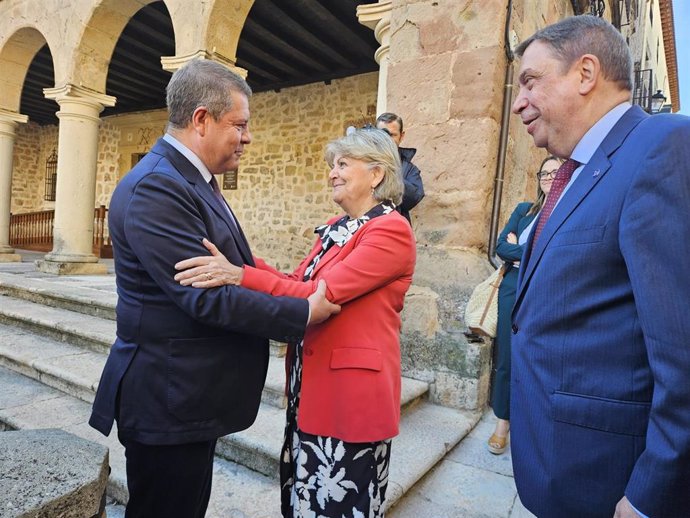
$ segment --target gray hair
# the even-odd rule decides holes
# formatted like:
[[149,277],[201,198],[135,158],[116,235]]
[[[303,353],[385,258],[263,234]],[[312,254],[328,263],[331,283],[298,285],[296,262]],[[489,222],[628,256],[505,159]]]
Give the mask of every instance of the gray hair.
[[232,108],[232,99],[229,93],[234,92],[244,94],[248,99],[252,93],[251,89],[244,79],[221,64],[214,61],[203,59],[194,59],[177,70],[173,75],[166,89],[167,94],[166,99],[169,115],[169,127],[176,129],[183,129],[191,122],[194,111],[199,107],[204,106],[215,121]]
[[401,171],[401,163],[397,146],[386,132],[376,129],[359,129],[343,137],[328,143],[325,149],[325,158],[330,167],[332,167],[336,156],[340,156],[363,161],[371,167],[380,166],[384,174],[382,181],[374,189],[373,196],[378,202],[387,201],[397,204],[401,202],[404,188]]
[[540,41],[550,46],[557,59],[563,64],[563,70],[568,70],[576,60],[585,54],[595,55],[600,61],[602,74],[604,78],[616,83],[622,89],[632,91],[632,58],[627,44],[624,38],[609,22],[592,15],[579,15],[566,18],[556,23],[543,28],[524,41],[517,47],[515,52],[517,56],[521,57],[529,46],[535,41]]

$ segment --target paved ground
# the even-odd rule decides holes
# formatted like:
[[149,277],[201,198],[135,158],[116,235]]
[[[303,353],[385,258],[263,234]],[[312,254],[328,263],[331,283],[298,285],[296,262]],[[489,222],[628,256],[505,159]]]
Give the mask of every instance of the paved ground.
[[[533,518],[532,514],[524,508],[518,499],[513,478],[510,449],[500,456],[491,455],[486,448],[486,441],[493,429],[494,419],[490,409],[470,434],[459,444],[399,502],[386,517],[391,518]],[[111,291],[114,287],[112,275],[105,276],[61,277],[36,272],[32,262],[43,257],[42,253],[19,251],[23,258],[23,263],[0,263],[0,271],[43,278],[48,282],[66,282]],[[124,518],[124,509],[120,506],[112,504],[108,506],[108,518]],[[112,274],[112,260],[104,260]]]
[[524,508],[518,498],[513,477],[510,448],[502,455],[497,456],[487,452],[486,441],[493,431],[495,421],[492,413],[489,409],[475,428],[420,482],[409,492],[403,498],[387,518],[533,518],[532,514]]

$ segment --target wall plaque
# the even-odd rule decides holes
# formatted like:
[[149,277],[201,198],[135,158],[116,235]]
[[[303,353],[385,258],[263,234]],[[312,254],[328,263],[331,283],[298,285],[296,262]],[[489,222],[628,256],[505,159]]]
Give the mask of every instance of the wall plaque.
[[223,190],[237,190],[238,170],[230,171],[224,173],[223,178],[223,187],[222,185]]

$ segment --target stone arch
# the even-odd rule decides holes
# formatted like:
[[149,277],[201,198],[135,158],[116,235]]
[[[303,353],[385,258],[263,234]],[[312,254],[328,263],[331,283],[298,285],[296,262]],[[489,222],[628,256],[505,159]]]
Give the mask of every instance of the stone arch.
[[206,48],[211,51],[215,48],[215,53],[228,57],[234,62],[241,33],[254,1],[255,0],[216,0],[213,4],[209,17],[205,38]]
[[176,19],[180,21],[179,26],[175,25],[177,35],[179,27],[180,38],[176,38],[176,56],[189,56],[203,50],[211,55],[219,57],[221,61],[229,61],[234,64],[240,35],[254,0],[214,0],[207,2],[190,2],[186,0],[167,0],[167,4],[174,24]]
[[[48,42],[45,36],[35,27],[27,26],[16,30],[0,48],[0,69],[4,71],[0,76],[0,108],[14,112],[19,112],[23,84],[29,67],[36,53]],[[50,43],[48,47],[52,50]]]
[[[105,92],[107,76],[110,62],[114,49],[123,30],[134,14],[141,8],[157,0],[101,0],[94,3],[75,48],[66,82],[88,88],[101,93]],[[169,6],[170,1],[164,0],[172,18],[172,13]],[[173,29],[177,34],[175,19],[173,18]]]

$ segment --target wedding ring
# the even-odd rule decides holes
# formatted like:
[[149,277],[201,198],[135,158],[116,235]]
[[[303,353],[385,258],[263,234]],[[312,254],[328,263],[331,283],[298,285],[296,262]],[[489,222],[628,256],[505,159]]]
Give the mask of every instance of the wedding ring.
[[206,272],[208,273],[205,273],[206,280],[209,281],[213,279],[213,277],[210,273]]

